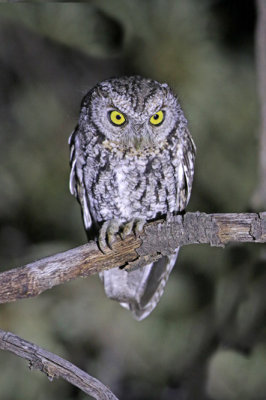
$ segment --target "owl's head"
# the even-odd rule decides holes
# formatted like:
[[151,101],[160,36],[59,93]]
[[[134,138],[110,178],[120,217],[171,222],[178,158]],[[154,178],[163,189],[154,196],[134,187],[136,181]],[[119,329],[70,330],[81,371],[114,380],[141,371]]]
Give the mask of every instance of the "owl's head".
[[182,132],[187,123],[177,98],[166,83],[160,83],[154,80],[143,78],[139,76],[129,76],[131,77],[116,78],[104,81],[95,86],[84,98],[82,102],[81,122],[86,124],[85,131],[89,131],[92,126],[96,127],[96,132],[112,143],[117,144],[125,149],[134,148],[138,150],[145,148],[160,148],[168,137],[179,132]]

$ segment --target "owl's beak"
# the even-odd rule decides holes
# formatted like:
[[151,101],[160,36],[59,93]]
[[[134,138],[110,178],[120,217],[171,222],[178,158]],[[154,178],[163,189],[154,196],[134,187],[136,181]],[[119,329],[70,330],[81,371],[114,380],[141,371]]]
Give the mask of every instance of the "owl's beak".
[[134,127],[133,128],[135,133],[137,133],[137,134],[141,132],[143,128],[143,124],[134,124]]
[[132,135],[132,143],[135,149],[137,150],[141,149],[141,148],[143,144],[143,124],[134,124]]
[[134,126],[131,127],[131,131],[130,135],[125,136],[124,141],[125,146],[128,148],[133,148],[138,151],[140,151],[146,147],[153,147],[154,144],[151,139],[147,132],[145,131],[144,124],[139,124],[135,123]]

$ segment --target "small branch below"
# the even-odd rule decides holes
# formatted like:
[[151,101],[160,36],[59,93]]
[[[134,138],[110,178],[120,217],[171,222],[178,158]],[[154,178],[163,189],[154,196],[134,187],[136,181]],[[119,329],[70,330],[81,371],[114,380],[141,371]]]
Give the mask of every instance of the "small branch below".
[[34,344],[24,340],[17,336],[9,332],[5,332],[0,329],[0,349],[9,351],[29,361],[30,365],[30,368],[34,368],[43,372],[47,375],[49,380],[60,377],[77,387],[87,394],[98,400],[118,400],[116,396],[104,385],[99,381],[69,362],[56,355],[45,350]]
[[266,242],[266,212],[259,213],[227,214],[208,214],[197,212],[173,217],[170,221],[161,220],[152,222],[146,224],[143,232],[136,238],[132,234],[122,241],[118,236],[113,245],[113,250],[108,249],[104,255],[98,248],[97,243],[92,241],[84,245],[5,272],[0,274],[0,303],[12,302],[18,299],[36,296],[46,290],[75,278],[88,276],[114,267],[135,266],[139,267],[146,264],[167,254],[172,254],[177,247],[192,244],[209,244],[213,246],[223,246],[230,242],[245,242],[262,243]]

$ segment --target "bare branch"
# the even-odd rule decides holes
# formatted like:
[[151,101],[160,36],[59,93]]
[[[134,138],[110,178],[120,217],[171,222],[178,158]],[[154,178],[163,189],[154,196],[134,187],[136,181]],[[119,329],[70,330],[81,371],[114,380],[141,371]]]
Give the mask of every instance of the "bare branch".
[[45,350],[34,344],[24,340],[17,336],[9,332],[6,332],[0,329],[0,349],[9,351],[29,361],[31,367],[39,370],[47,375],[49,380],[60,377],[77,387],[87,394],[98,400],[118,400],[116,396],[104,385],[99,381],[66,360],[56,355]]
[[259,213],[227,214],[208,214],[196,212],[174,217],[169,221],[160,220],[146,224],[143,233],[136,238],[132,234],[122,241],[119,237],[114,243],[112,251],[108,249],[105,255],[100,251],[96,243],[91,241],[87,244],[40,260],[27,265],[4,272],[0,274],[0,303],[10,302],[18,299],[36,296],[46,290],[75,278],[88,276],[115,267],[121,267],[132,268],[141,266],[168,254],[172,254],[177,247],[190,244],[199,244],[204,243],[213,246],[223,246],[230,242],[246,242],[261,243],[266,242],[266,212]]

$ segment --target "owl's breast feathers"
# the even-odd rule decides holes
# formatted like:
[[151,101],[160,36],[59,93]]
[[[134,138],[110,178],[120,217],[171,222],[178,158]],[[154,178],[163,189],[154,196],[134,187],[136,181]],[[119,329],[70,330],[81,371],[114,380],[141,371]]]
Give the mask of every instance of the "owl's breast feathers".
[[127,149],[119,148],[106,140],[101,143],[90,145],[86,147],[86,157],[82,166],[83,182],[88,198],[88,206],[93,219],[98,222],[116,218],[126,222],[135,217],[142,217],[149,220],[167,212],[182,211],[185,207],[189,199],[192,178],[189,158],[186,154],[189,146],[185,145],[182,141],[169,143],[165,141],[158,149],[144,149],[140,152],[133,148]]

